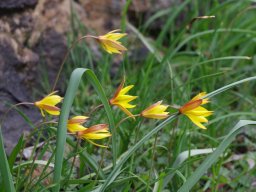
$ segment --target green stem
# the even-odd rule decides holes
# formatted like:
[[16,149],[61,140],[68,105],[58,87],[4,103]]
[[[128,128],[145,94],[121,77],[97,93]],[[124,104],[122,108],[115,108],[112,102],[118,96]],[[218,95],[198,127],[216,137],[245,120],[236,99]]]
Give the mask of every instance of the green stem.
[[90,117],[94,112],[103,107],[105,106],[102,104],[101,104],[97,106],[92,109],[88,115]]
[[[138,139],[139,132],[141,125],[143,121],[144,120],[140,121],[140,122],[136,130],[135,135],[134,144],[137,143]],[[133,172],[133,166],[135,155],[134,153],[131,157],[130,168],[129,167],[129,172]]]
[[[69,181],[71,175],[73,170],[76,159],[76,158],[78,151],[80,140],[81,139],[78,139],[74,150],[75,157],[74,155],[72,163],[68,177],[67,176],[66,181]],[[64,191],[65,191],[67,186],[65,188],[64,186]]]
[[70,47],[66,52],[64,56],[64,59],[63,59],[58,72],[55,79],[52,89],[52,91],[54,91],[57,85],[57,83],[60,77],[61,72],[66,61],[71,51],[75,46],[77,44],[82,40],[86,38],[92,38],[97,39],[97,37],[89,35],[86,35],[82,37],[77,39],[77,40],[74,41]]

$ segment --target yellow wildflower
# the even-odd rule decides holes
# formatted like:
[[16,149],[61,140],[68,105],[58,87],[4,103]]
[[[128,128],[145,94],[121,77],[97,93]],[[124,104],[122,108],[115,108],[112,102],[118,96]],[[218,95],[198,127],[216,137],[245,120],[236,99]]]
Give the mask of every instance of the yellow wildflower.
[[99,124],[95,125],[85,129],[86,130],[80,131],[78,133],[78,137],[83,138],[87,140],[97,140],[106,138],[111,136],[110,132],[107,130],[109,129],[107,124]]
[[168,107],[168,105],[161,105],[162,101],[158,101],[158,102],[150,106],[141,112],[141,116],[145,117],[145,118],[162,119],[167,118],[169,113],[170,112],[166,112],[166,110]]
[[107,147],[106,146],[100,145],[90,140],[97,140],[106,138],[111,136],[110,132],[108,130],[108,125],[106,124],[99,124],[92,126],[88,128],[83,126],[82,124],[86,122],[88,118],[89,117],[83,116],[76,116],[68,120],[67,127],[69,132],[76,134],[78,138],[80,138],[84,139],[93,144],[97,146],[103,147]]
[[114,30],[104,35],[96,37],[99,42],[105,51],[106,50],[109,54],[116,53],[121,54],[122,52],[127,50],[126,47],[123,46],[120,41],[117,41],[128,34],[124,33],[119,33],[120,30],[116,29],[118,30]]
[[76,132],[85,130],[85,127],[80,124],[82,124],[86,122],[89,117],[85,116],[76,116],[68,120],[67,126],[69,131],[69,132],[73,133],[77,133]]
[[202,123],[207,123],[208,121],[206,117],[212,115],[213,111],[209,111],[203,107],[200,106],[203,105],[209,102],[208,98],[202,99],[201,98],[207,94],[205,92],[201,92],[193,98],[187,103],[180,108],[179,111],[182,114],[186,115],[194,124],[203,129],[207,129],[206,128]]
[[58,91],[54,91],[56,92],[53,92],[48,95],[41,100],[34,103],[34,105],[38,107],[40,109],[42,116],[45,116],[44,111],[45,111],[50,114],[53,115],[59,115],[60,113],[60,108],[56,107],[55,105],[56,105],[61,102],[63,98],[57,95],[54,94]]
[[109,101],[111,105],[115,105],[119,107],[122,110],[129,116],[134,118],[132,113],[128,110],[127,109],[133,108],[137,106],[129,103],[130,102],[137,98],[137,96],[126,95],[126,93],[134,87],[134,85],[130,85],[123,88],[125,80],[123,80],[116,91],[112,99]]

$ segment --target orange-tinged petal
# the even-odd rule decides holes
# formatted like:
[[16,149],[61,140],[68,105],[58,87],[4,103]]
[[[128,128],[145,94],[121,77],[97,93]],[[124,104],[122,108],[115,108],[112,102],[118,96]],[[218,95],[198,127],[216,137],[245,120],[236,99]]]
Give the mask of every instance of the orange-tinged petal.
[[205,103],[209,103],[209,99],[208,98],[202,99],[203,96],[204,97],[206,94],[206,92],[202,92],[196,95],[196,96],[191,99],[191,101],[194,101],[200,99],[204,100],[202,101],[202,105],[207,104]]
[[143,117],[157,119],[163,119],[168,117],[169,116],[168,113],[170,112],[165,112],[165,110],[170,106],[166,105],[161,105],[162,101],[158,101],[158,102],[150,106],[141,112],[141,114]]
[[80,132],[83,131],[87,130],[87,128],[79,124],[67,124],[68,131],[72,133]]
[[60,114],[60,110],[59,108],[54,105],[56,105],[61,102],[63,98],[57,95],[54,95],[56,92],[57,91],[53,92],[48,95],[39,101],[38,101],[34,103],[36,107],[37,106],[40,109],[42,116],[45,116],[44,112],[43,111],[43,110],[52,115],[58,115]]
[[182,106],[179,110],[180,113],[185,113],[187,111],[192,110],[201,105],[202,103],[202,99],[197,100],[191,101]]
[[44,104],[36,104],[37,107],[39,107],[42,115],[44,118],[45,114],[44,115],[43,110],[52,115],[55,115],[56,116],[60,114],[60,109],[58,107]]
[[68,124],[82,124],[86,122],[89,118],[90,117],[84,116],[76,116],[68,120]]
[[95,133],[100,131],[107,132],[108,132],[108,124],[99,124],[92,126],[79,134],[86,134],[90,133],[95,132]]
[[125,78],[123,78],[123,79],[116,91],[112,99],[114,99],[118,96],[120,92],[123,88],[125,82]]
[[101,146],[100,145],[92,142],[91,140],[97,140],[106,138],[111,136],[111,134],[108,130],[108,125],[106,124],[99,124],[92,126],[86,130],[80,131],[77,134],[78,137],[86,140],[97,146]]
[[164,119],[168,117],[169,116],[167,112],[166,114],[149,114],[143,115],[143,117],[155,119]]

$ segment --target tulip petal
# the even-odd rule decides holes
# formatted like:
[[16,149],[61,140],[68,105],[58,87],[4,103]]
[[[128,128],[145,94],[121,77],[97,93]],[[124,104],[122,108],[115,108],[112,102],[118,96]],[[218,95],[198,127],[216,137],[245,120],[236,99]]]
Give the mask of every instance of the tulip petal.
[[84,131],[88,129],[88,128],[85,127],[79,124],[67,124],[67,127],[69,132],[74,133]]
[[126,94],[127,92],[131,90],[134,86],[135,85],[128,85],[130,86],[126,86],[125,88],[122,88],[119,94],[122,95]]
[[68,124],[82,124],[86,122],[89,118],[90,117],[84,116],[76,116],[68,120]]
[[203,122],[199,120],[201,119],[197,116],[191,115],[187,115],[187,116],[194,124],[203,129],[206,129],[206,127],[200,123]]

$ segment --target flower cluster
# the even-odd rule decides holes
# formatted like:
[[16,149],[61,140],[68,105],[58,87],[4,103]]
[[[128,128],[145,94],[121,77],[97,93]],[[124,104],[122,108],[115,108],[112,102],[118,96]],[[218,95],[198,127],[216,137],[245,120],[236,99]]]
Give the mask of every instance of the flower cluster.
[[[90,118],[86,116],[76,116],[68,120],[67,127],[68,131],[72,134],[76,135],[78,138],[86,140],[91,143],[97,146],[102,147],[106,147],[106,146],[98,144],[92,141],[93,140],[97,140],[106,138],[111,136],[107,124],[100,124],[94,125],[88,128],[83,126],[82,124],[83,124]],[[55,91],[46,96],[42,99],[38,101],[35,102],[34,105],[39,108],[43,117],[45,117],[45,112],[49,113],[51,115],[56,115],[56,116],[60,114],[60,108],[56,107],[56,105],[60,103],[63,99],[63,98],[58,95],[55,95],[56,91]]]
[[108,125],[106,124],[100,124],[94,125],[88,128],[85,127],[81,124],[84,124],[88,119],[88,117],[86,116],[76,116],[68,120],[68,122],[67,127],[69,132],[77,135],[78,138],[80,138],[84,139],[97,146],[103,147],[107,147],[102,145],[97,144],[90,140],[97,140],[106,138],[111,136],[111,135],[108,130]]
[[[207,128],[201,123],[207,123],[208,121],[206,117],[207,117],[213,114],[213,111],[209,111],[203,107],[200,106],[209,103],[209,100],[206,98],[202,99],[206,94],[205,92],[201,92],[181,107],[179,109],[179,113],[182,114],[186,115],[192,122],[200,128],[205,129]],[[133,105],[129,103],[137,98],[137,96],[127,95],[125,94],[134,87],[134,85],[130,85],[125,87],[124,86],[125,81],[123,80],[117,89],[113,97],[109,101],[111,105],[115,105],[117,106],[129,116],[132,118],[134,118],[139,115],[133,115],[128,109],[136,107],[136,105]],[[158,101],[147,108],[141,112],[139,116],[141,116],[145,118],[160,119],[164,119],[168,117],[170,113],[166,111],[169,106],[168,105],[164,105],[163,106],[162,101]]]
[[[145,109],[137,115],[134,115],[129,111],[137,106],[131,103],[139,96],[134,96],[127,93],[135,86],[131,85],[125,86],[125,79],[123,79],[111,99],[109,99],[109,104],[115,106],[119,108],[130,118],[140,117],[160,120],[168,117],[169,113],[167,110],[169,106],[162,104],[162,100],[155,103]],[[78,138],[86,140],[94,145],[102,147],[106,147],[106,146],[98,144],[91,140],[97,140],[107,138],[111,136],[109,129],[107,124],[97,124],[86,128],[83,124],[90,118],[86,116],[76,116],[68,120],[67,126],[67,130]],[[197,95],[188,102],[179,108],[179,114],[182,114],[188,117],[194,124],[200,128],[205,129],[207,128],[201,123],[208,123],[207,117],[212,115],[213,111],[209,111],[200,105],[206,104],[210,101],[206,98],[204,98],[206,95],[205,91]],[[126,36],[126,33],[120,33],[120,30],[114,30],[104,35],[98,36],[88,36],[96,39],[105,51],[111,54],[114,53],[120,54],[127,50],[121,43],[119,40],[125,36]],[[60,109],[56,105],[60,103],[63,98],[58,95],[56,95],[56,91],[51,93],[42,99],[33,104],[40,109],[42,116],[45,116],[45,112],[56,116],[60,114]]]

